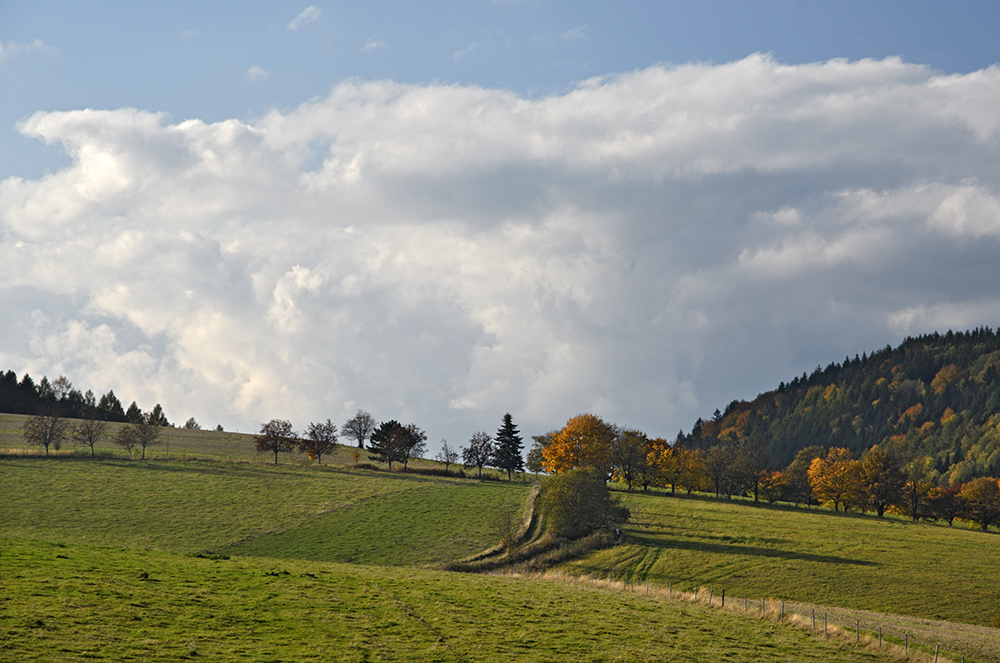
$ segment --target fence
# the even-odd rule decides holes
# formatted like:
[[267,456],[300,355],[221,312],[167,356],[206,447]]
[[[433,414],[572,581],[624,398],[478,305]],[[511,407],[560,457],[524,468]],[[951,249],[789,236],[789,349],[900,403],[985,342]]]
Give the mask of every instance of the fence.
[[[500,573],[506,575],[567,582],[603,589],[663,596],[671,600],[695,602],[714,608],[723,609],[808,630],[825,637],[833,637],[911,660],[933,661],[937,663],[966,663],[966,655],[960,646],[948,647],[923,637],[918,640],[914,633],[902,628],[852,616],[860,611],[836,608],[818,608],[805,604],[768,598],[753,598],[744,593],[735,597],[724,589],[717,592],[713,586],[684,590],[669,581],[666,587],[652,585],[647,577],[636,584],[634,577],[624,576],[616,579],[609,573],[576,575],[553,571],[509,570]],[[975,653],[975,644],[963,648],[988,660],[995,660],[996,654],[984,651]],[[956,624],[956,628],[963,627],[993,632],[984,635],[988,643],[996,637],[996,630]]]

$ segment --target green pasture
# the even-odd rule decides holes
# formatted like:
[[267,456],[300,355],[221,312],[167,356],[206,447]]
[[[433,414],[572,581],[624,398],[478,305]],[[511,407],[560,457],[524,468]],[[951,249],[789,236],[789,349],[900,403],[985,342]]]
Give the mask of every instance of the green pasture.
[[986,625],[1000,612],[1000,536],[965,528],[854,514],[834,513],[825,509],[800,509],[642,493],[622,494],[634,514],[621,545],[563,565],[567,571],[628,578],[686,590],[712,586],[717,594],[725,589],[729,597],[765,597]]
[[228,560],[202,559],[175,553],[0,539],[0,660],[21,661],[281,661],[766,661],[885,661],[891,658],[852,644],[814,637],[802,630],[662,598],[572,584],[401,568],[235,557]]
[[239,554],[375,564],[427,565],[463,557],[493,544],[486,528],[490,514],[507,502],[524,504],[531,485],[519,482],[489,482],[350,469],[338,466],[303,466],[191,461],[146,461],[81,457],[5,457],[0,458],[0,536],[65,543],[83,543],[186,552],[209,550]]

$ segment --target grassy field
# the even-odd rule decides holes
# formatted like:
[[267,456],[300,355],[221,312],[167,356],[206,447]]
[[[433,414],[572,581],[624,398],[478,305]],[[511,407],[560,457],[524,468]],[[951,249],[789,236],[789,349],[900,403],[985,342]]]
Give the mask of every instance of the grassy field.
[[1000,536],[963,528],[833,512],[817,509],[777,508],[752,504],[635,493],[624,496],[635,517],[626,530],[625,543],[563,566],[568,571],[651,580],[659,585],[673,584],[679,588],[713,587],[732,596],[760,596],[985,625],[1000,611]]
[[[7,451],[0,458],[0,660],[383,660],[882,660],[876,654],[743,616],[710,613],[701,607],[581,585],[442,573],[433,567],[493,545],[487,522],[501,504],[524,504],[532,487],[527,482],[481,481],[356,469],[350,448],[343,448],[319,465],[309,465],[301,455],[283,456],[278,466],[255,454],[249,436],[166,428],[167,442],[143,462],[106,448],[97,459],[70,449],[50,457]],[[559,567],[563,573],[616,577],[685,589],[711,586],[735,596],[770,597],[987,624],[1000,606],[996,535],[895,520],[633,493],[624,497],[636,516],[621,545]],[[18,450],[19,421],[0,416],[0,447]],[[231,559],[194,558],[206,551]]]
[[11,661],[327,661],[787,661],[886,661],[889,657],[842,641],[818,639],[798,629],[711,610],[699,605],[570,584],[411,569],[254,558],[208,560],[172,553],[0,539],[0,660]]
[[357,470],[336,466],[301,466],[191,461],[147,461],[69,457],[5,457],[0,462],[0,536],[66,543],[88,543],[187,552],[208,550],[262,556],[379,564],[422,565],[446,562],[492,545],[487,529],[488,516],[500,505],[509,502],[524,504],[531,486],[520,482],[483,482]]

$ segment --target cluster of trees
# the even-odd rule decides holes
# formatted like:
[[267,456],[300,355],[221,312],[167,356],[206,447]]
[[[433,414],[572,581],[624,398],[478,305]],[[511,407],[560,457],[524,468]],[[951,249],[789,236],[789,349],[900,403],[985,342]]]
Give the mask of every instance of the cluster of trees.
[[275,465],[278,463],[279,454],[290,452],[296,449],[318,463],[322,464],[322,456],[335,450],[338,444],[337,426],[328,419],[324,422],[310,422],[303,438],[299,436],[289,421],[281,419],[273,419],[263,424],[254,439],[258,453],[273,453]]
[[801,449],[783,470],[774,470],[767,443],[761,436],[721,440],[707,449],[690,446],[691,438],[682,434],[672,443],[662,438],[650,438],[640,431],[610,424],[595,415],[585,414],[570,419],[563,429],[536,438],[529,456],[529,469],[556,474],[587,467],[610,479],[626,484],[630,491],[634,484],[694,492],[714,492],[717,497],[752,496],[754,500],[785,501],[800,504],[826,504],[838,510],[870,511],[881,517],[888,511],[918,519],[967,520],[985,529],[1000,522],[1000,482],[994,477],[978,477],[962,483],[939,485],[933,462],[928,457],[913,454],[903,462],[889,441],[884,447],[873,446],[857,459],[849,448],[812,446]]
[[968,332],[935,333],[907,339],[896,348],[890,347],[825,366],[761,394],[752,401],[734,401],[707,420],[697,419],[690,433],[679,436],[687,447],[706,450],[718,444],[759,437],[763,439],[775,467],[786,467],[803,447],[814,445],[828,448],[847,448],[857,459],[873,446],[888,447],[899,457],[928,459],[939,486],[961,484],[979,476],[1000,476],[1000,333],[985,326]]
[[[415,424],[402,424],[394,419],[378,423],[370,413],[361,410],[342,425],[340,433],[356,442],[358,449],[364,449],[367,441],[368,458],[373,461],[387,464],[391,471],[393,463],[402,464],[405,473],[410,460],[422,457],[426,452],[427,434]],[[455,451],[445,439],[436,458],[445,464],[445,471],[461,457],[467,467],[477,467],[481,479],[483,466],[494,467],[508,473],[509,480],[514,473],[523,473],[522,438],[509,413],[504,415],[502,424],[495,437],[483,431],[473,433],[468,446]],[[328,420],[324,423],[310,423],[304,436],[300,438],[287,420],[275,419],[261,425],[255,440],[258,453],[273,453],[276,464],[280,453],[298,450],[320,463],[322,456],[336,449],[338,437],[337,425]]]
[[[134,400],[126,409],[112,389],[98,399],[90,389],[82,393],[63,375],[51,382],[44,375],[37,385],[27,372],[19,381],[14,371],[9,371],[0,374],[0,412],[31,415],[58,413],[62,417],[74,419],[96,419],[115,422],[136,423],[146,415]],[[155,425],[171,426],[159,403],[152,410]]]
[[466,468],[478,468],[478,478],[482,478],[482,467],[492,467],[507,473],[508,480],[512,480],[514,474],[524,473],[523,439],[510,414],[506,413],[502,419],[502,424],[495,436],[485,431],[477,431],[471,436],[467,447],[463,446],[458,450],[453,449],[446,440],[442,440],[442,447],[435,459],[445,463],[446,472],[450,465],[457,462],[460,456]]
[[[47,456],[51,449],[58,451],[68,439],[90,448],[92,457],[96,455],[95,449],[98,443],[108,436],[107,422],[92,415],[79,420],[72,426],[70,420],[62,416],[58,408],[53,407],[39,414],[31,415],[23,424],[22,431],[24,439],[29,443],[44,447]],[[141,413],[132,419],[127,426],[120,427],[112,439],[115,444],[125,449],[131,456],[135,450],[140,450],[144,460],[147,447],[158,444],[162,425],[155,412]]]

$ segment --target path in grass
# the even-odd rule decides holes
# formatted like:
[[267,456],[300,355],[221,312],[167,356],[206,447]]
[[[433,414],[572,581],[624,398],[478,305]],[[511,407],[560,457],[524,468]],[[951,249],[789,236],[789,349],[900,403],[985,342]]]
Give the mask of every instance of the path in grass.
[[647,579],[663,587],[672,582],[677,588],[711,587],[734,596],[766,597],[983,625],[988,625],[1000,608],[1000,578],[997,574],[1000,537],[973,530],[817,510],[769,508],[750,504],[635,493],[624,497],[636,516],[627,530],[623,544],[564,566],[577,572]]
[[243,557],[214,561],[170,553],[0,539],[0,660],[35,661],[264,661],[627,661],[648,660],[690,662],[728,660],[774,662],[813,661],[885,661],[889,658],[865,649],[812,636],[801,630],[664,599],[566,584],[420,570]]
[[242,554],[384,564],[432,564],[467,555],[493,543],[487,531],[488,516],[504,501],[523,502],[531,488],[525,483],[482,482],[324,467],[207,462],[148,461],[78,458],[6,458],[0,460],[0,536],[190,552],[229,549]]

